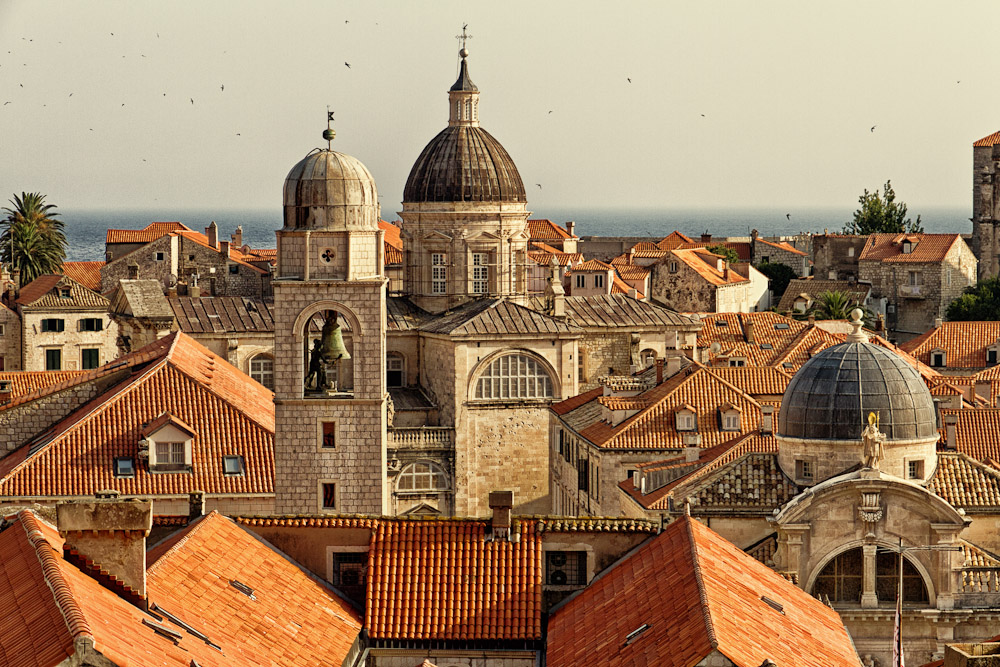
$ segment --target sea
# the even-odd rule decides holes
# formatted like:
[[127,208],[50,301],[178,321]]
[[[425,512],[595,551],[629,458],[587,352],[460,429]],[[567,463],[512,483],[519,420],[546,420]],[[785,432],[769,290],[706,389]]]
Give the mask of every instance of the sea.
[[[783,209],[749,208],[647,209],[556,208],[532,211],[532,218],[546,218],[561,224],[570,221],[576,222],[575,233],[579,236],[609,236],[661,238],[676,230],[694,238],[707,231],[714,236],[748,236],[751,229],[757,229],[762,236],[785,236],[808,232],[840,232],[853,215],[853,208],[805,208]],[[282,211],[278,209],[137,209],[125,210],[69,209],[59,208],[58,212],[63,223],[69,244],[66,260],[71,261],[103,260],[106,229],[140,229],[155,221],[178,221],[197,231],[203,231],[214,220],[218,226],[221,240],[228,239],[237,226],[243,226],[243,242],[254,248],[272,248],[276,246],[275,233],[282,225]],[[970,233],[970,209],[941,207],[919,211],[925,233]],[[397,216],[383,213],[384,220],[395,221]]]

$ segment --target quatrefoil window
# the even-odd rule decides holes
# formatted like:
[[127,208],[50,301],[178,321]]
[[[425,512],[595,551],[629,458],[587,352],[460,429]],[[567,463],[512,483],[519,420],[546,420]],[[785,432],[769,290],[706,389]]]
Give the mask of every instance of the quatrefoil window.
[[328,264],[334,261],[335,255],[335,251],[331,248],[325,248],[321,254],[321,258],[324,262]]

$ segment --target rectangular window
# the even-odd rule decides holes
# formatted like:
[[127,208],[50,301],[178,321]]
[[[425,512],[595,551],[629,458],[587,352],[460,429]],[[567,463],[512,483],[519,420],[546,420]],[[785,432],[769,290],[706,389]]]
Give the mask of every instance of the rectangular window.
[[336,449],[336,422],[322,422],[322,440],[321,447],[324,449]]
[[989,349],[987,352],[987,362],[989,365],[993,365],[997,364],[998,354],[998,349]]
[[814,465],[812,461],[806,460],[796,460],[796,478],[807,481],[812,481],[814,477]]
[[729,367],[744,367],[746,364],[746,360],[742,358],[730,358],[729,361]]
[[229,272],[231,275],[235,275],[239,274],[239,265],[235,264],[230,264],[229,267]]
[[586,288],[586,275],[576,275],[576,282],[575,286],[578,288]]
[[127,457],[116,457],[114,460],[114,473],[116,477],[134,477],[135,473],[134,459]]
[[59,297],[62,299],[72,299],[71,288],[69,286],[59,287]]
[[936,367],[945,367],[945,353],[941,352],[933,352],[931,355],[931,366]]
[[728,431],[740,431],[740,415],[737,413],[727,413],[723,415],[723,430]]
[[557,449],[558,454],[562,455],[564,451],[565,437],[565,431],[560,428],[558,432],[558,451]]
[[98,332],[103,330],[103,318],[85,318],[78,321],[78,330],[82,332]]
[[242,476],[244,473],[244,457],[236,455],[228,455],[223,457],[223,471],[226,476]]
[[595,288],[604,288],[605,276],[601,274],[596,274],[594,277],[594,284]]
[[485,294],[488,290],[488,274],[489,270],[487,261],[488,257],[487,253],[473,253],[472,258],[473,262],[473,287],[472,292],[475,294]]
[[0,336],[4,336],[5,335],[5,331],[4,324],[0,324]]
[[672,273],[677,273],[678,271],[678,264],[676,261],[673,261],[669,262],[669,272]]
[[908,284],[911,286],[916,286],[921,284],[921,276],[920,272],[914,271],[908,271]]
[[848,248],[847,255],[848,258],[854,257],[855,252],[855,248],[852,246]]
[[336,483],[324,483],[321,485],[322,489],[322,509],[327,510],[336,509]]
[[676,427],[678,431],[694,431],[694,417],[692,413],[688,412],[681,412],[676,415]]
[[156,464],[161,465],[182,466],[186,463],[185,458],[185,442],[156,442]]
[[1,355],[0,356],[0,372],[3,372],[5,369],[5,357]]
[[164,261],[165,257],[165,253],[163,252],[155,252],[154,251],[153,256],[154,261]]
[[445,294],[447,291],[447,275],[446,254],[442,253],[433,253],[431,257],[432,259],[432,294]]
[[589,459],[581,459],[578,463],[578,490],[584,492],[589,492]]
[[583,551],[545,551],[545,584],[553,586],[584,586],[587,582],[587,553]]
[[924,470],[923,467],[923,460],[912,460],[907,462],[907,475],[909,479],[922,479]]
[[64,320],[59,318],[49,318],[41,320],[41,332],[63,332],[65,324]]
[[367,552],[336,552],[332,554],[333,562],[331,583],[335,586],[342,588],[361,588],[365,586],[364,569],[367,558]]
[[81,352],[81,368],[85,370],[98,368],[99,364],[99,349],[83,349]]
[[45,352],[45,365],[47,371],[56,371],[61,370],[61,349],[47,349]]

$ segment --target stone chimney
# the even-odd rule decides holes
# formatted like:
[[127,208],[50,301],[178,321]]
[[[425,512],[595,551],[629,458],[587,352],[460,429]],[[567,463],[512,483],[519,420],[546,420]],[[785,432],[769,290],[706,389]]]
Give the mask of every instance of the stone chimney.
[[139,279],[138,278],[139,267],[137,263],[133,262],[127,265],[127,271],[128,279],[133,280]]
[[712,234],[706,231],[706,232],[701,234],[700,238],[701,242],[703,242],[708,243],[712,241]]
[[662,384],[664,377],[664,359],[659,357],[655,359],[656,373],[656,381],[657,385]]
[[553,254],[550,258],[549,266],[550,278],[545,293],[551,304],[551,316],[561,318],[566,316],[565,307],[565,291],[559,273],[559,266]]
[[189,493],[189,510],[188,521],[189,523],[205,515],[205,508],[206,510],[205,499],[206,495],[204,491],[196,490]]
[[944,417],[946,436],[946,449],[953,451],[957,450],[957,427],[958,415],[953,413],[944,415]]
[[942,318],[938,317],[934,319],[934,328],[939,329],[943,326],[943,322]]
[[760,425],[760,433],[763,435],[769,435],[773,434],[773,420],[774,406],[765,404],[766,405],[762,405],[762,415]]
[[638,299],[638,292],[636,288],[632,287],[631,286],[628,290],[628,296],[633,299]]
[[992,404],[992,381],[977,379],[974,384],[974,392],[976,396],[984,400],[988,404]]
[[813,315],[809,315],[807,319],[808,325],[811,326],[815,326],[816,320],[815,316]]
[[196,284],[190,284],[189,282],[188,289],[188,296],[194,298],[199,298],[201,294],[201,287]]
[[701,437],[700,433],[685,433],[683,437],[684,446],[683,451],[685,462],[696,462],[700,458],[701,450]]
[[885,330],[885,317],[881,312],[876,315],[875,328],[876,333],[882,334]]
[[575,235],[574,228],[575,230],[575,221],[567,221],[565,224],[566,231],[571,237]]
[[230,241],[219,241],[219,250],[221,255],[226,258],[229,258]]
[[493,511],[491,524],[492,532],[492,536],[494,540],[510,540],[511,524],[511,516],[513,505],[513,491],[508,490],[506,491],[494,491],[489,493],[489,506]]
[[94,501],[61,503],[57,505],[57,529],[65,541],[63,548],[66,559],[79,565],[93,577],[118,595],[145,608],[146,581],[145,542],[152,525],[151,502],[136,499],[118,500],[116,492],[98,495]]
[[238,225],[236,229],[231,235],[231,240],[232,244],[241,249],[243,245],[243,232],[242,225]]
[[213,248],[218,249],[219,245],[218,234],[218,228],[214,220],[206,229],[205,233],[208,240],[208,244]]
[[745,322],[745,338],[747,343],[753,344],[755,341],[755,323],[751,318],[747,318]]
[[665,371],[666,369],[666,376],[671,377],[680,371],[682,358],[681,355],[675,354],[667,357]]

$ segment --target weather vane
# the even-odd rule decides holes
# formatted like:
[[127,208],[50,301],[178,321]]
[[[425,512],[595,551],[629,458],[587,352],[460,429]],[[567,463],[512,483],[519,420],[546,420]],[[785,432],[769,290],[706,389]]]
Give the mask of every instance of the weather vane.
[[466,44],[467,40],[472,38],[472,35],[467,34],[467,24],[463,24],[462,33],[461,35],[456,35],[456,39],[460,40],[461,46],[461,50],[464,51],[466,50]]
[[328,150],[332,150],[331,144],[336,134],[334,130],[332,129],[331,124],[334,119],[334,112],[330,110],[329,104],[327,107],[327,121],[328,127],[323,133],[322,137],[328,141]]

